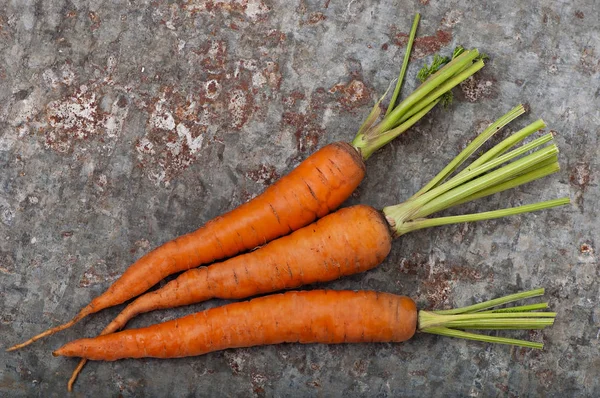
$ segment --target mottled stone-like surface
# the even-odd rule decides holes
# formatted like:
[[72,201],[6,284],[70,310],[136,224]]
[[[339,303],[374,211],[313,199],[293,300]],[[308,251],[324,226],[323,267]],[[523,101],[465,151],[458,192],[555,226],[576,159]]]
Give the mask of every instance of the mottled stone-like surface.
[[[552,309],[559,313],[555,326],[541,333],[506,333],[545,342],[545,351],[510,348],[422,335],[402,344],[322,345],[287,345],[233,350],[177,360],[133,360],[88,364],[75,387],[75,396],[463,396],[600,396],[600,316],[598,187],[600,103],[600,10],[595,0],[556,1],[328,1],[214,0],[165,1],[1,0],[0,5],[0,337],[2,348],[69,319],[144,253],[251,198],[317,148],[336,140],[350,140],[370,107],[397,74],[414,12],[423,14],[404,93],[416,86],[416,70],[437,51],[448,55],[456,44],[478,48],[491,57],[483,71],[455,92],[456,100],[450,110],[436,109],[419,124],[368,160],[368,177],[348,203],[365,203],[378,207],[399,202],[419,188],[487,124],[521,101],[530,104],[532,112],[510,125],[514,130],[541,116],[556,133],[562,169],[556,176],[463,207],[460,211],[480,211],[570,195],[572,206],[508,219],[415,232],[396,241],[388,259],[376,270],[318,287],[378,290],[409,295],[423,308],[442,308],[467,304],[524,289],[545,286]],[[93,316],[68,330],[15,353],[0,352],[0,396],[62,396],[76,360],[51,357],[51,351],[70,339],[97,334],[120,309],[115,307]],[[143,326],[223,303],[214,300],[201,305],[142,315],[128,326]]]

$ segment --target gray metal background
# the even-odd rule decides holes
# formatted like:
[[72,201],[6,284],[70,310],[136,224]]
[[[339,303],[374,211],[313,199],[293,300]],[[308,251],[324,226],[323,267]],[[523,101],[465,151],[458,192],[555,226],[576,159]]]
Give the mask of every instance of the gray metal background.
[[[388,260],[376,270],[322,286],[337,289],[372,289],[409,295],[423,308],[458,306],[537,286],[546,286],[552,309],[559,313],[555,327],[541,333],[510,333],[546,343],[544,352],[419,335],[405,344],[319,345],[286,345],[225,351],[200,357],[172,360],[132,360],[89,364],[79,379],[75,395],[102,396],[184,396],[188,395],[269,396],[587,396],[600,395],[598,224],[598,164],[600,37],[598,4],[593,1],[333,1],[164,1],[3,0],[0,4],[0,287],[0,338],[3,348],[70,318],[88,301],[105,290],[134,260],[163,242],[193,230],[211,218],[251,198],[317,148],[335,140],[350,140],[366,113],[398,72],[412,18],[417,10],[423,16],[404,94],[414,87],[416,70],[437,51],[448,55],[456,44],[478,48],[491,57],[483,71],[456,92],[456,101],[448,111],[436,109],[416,127],[368,160],[368,176],[349,203],[364,203],[379,207],[404,200],[438,171],[479,131],[519,102],[529,103],[533,112],[512,124],[514,130],[540,117],[556,132],[562,171],[542,181],[464,207],[459,211],[480,211],[571,195],[572,206],[509,219],[431,229],[398,239]],[[64,396],[66,381],[77,360],[51,357],[51,351],[70,339],[97,334],[120,309],[114,308],[90,317],[71,329],[15,353],[0,352],[0,396]],[[201,305],[143,315],[131,322],[130,327],[147,325],[220,304],[215,300]]]

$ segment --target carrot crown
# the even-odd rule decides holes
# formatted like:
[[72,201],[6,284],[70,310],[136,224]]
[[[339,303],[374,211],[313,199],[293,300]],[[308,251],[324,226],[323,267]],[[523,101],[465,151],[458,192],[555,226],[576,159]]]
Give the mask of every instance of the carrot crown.
[[418,320],[418,331],[422,332],[485,342],[511,345],[539,349],[543,349],[543,344],[530,341],[479,334],[465,331],[474,329],[485,330],[497,330],[542,329],[553,324],[556,316],[556,312],[533,312],[535,311],[548,308],[548,303],[541,303],[496,309],[492,308],[520,300],[544,295],[544,289],[541,288],[515,294],[465,307],[450,310],[432,311],[419,311]]
[[569,197],[511,208],[479,213],[429,219],[425,217],[442,210],[521,185],[559,171],[558,156],[558,149],[553,142],[553,134],[548,133],[517,148],[513,148],[527,137],[546,126],[542,120],[538,120],[508,137],[450,178],[455,171],[494,134],[510,122],[525,112],[523,105],[518,105],[487,128],[422,189],[405,202],[394,206],[384,207],[383,212],[397,236],[419,229],[449,224],[492,219],[545,209],[570,203]]
[[387,93],[380,98],[358,131],[351,144],[362,154],[362,158],[366,160],[376,151],[410,128],[441,101],[446,104],[450,102],[451,96],[450,90],[474,74],[484,66],[483,57],[477,49],[466,50],[459,46],[454,52],[452,58],[435,56],[431,66],[425,65],[418,76],[422,83],[418,88],[402,101],[396,104],[406,71],[420,16],[416,14],[410,34],[401,70],[388,108],[382,120],[376,123],[381,114],[380,105]]

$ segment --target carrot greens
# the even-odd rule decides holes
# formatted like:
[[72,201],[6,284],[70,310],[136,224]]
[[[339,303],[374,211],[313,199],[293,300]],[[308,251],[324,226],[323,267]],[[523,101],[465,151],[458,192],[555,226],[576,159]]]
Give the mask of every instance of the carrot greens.
[[492,308],[513,302],[543,295],[545,290],[541,288],[515,294],[469,306],[450,310],[430,311],[419,311],[418,320],[418,331],[422,332],[485,342],[511,345],[539,349],[543,349],[543,344],[529,341],[467,332],[464,330],[499,330],[542,329],[553,324],[556,316],[556,312],[533,312],[533,311],[547,308],[548,303],[533,304],[514,307],[508,307],[490,310]]
[[406,71],[420,16],[416,14],[410,34],[401,70],[387,110],[382,120],[377,122],[381,113],[380,105],[386,94],[376,103],[364,122],[359,129],[351,145],[358,149],[365,161],[376,151],[410,128],[440,102],[447,105],[451,102],[451,90],[456,86],[474,74],[484,66],[483,58],[477,49],[467,50],[458,46],[454,51],[452,59],[435,55],[431,65],[425,65],[417,76],[423,83],[402,101],[396,104]]
[[510,136],[486,152],[461,171],[450,177],[462,164],[499,130],[524,112],[524,106],[518,105],[486,129],[436,176],[426,185],[408,200],[400,204],[384,208],[383,212],[397,236],[419,229],[462,222],[487,220],[555,207],[569,203],[569,197],[505,209],[465,215],[433,218],[424,218],[434,213],[533,181],[558,171],[559,167],[557,160],[558,149],[553,142],[553,134],[546,134],[519,147],[513,148],[520,142],[545,126],[542,120],[534,122]]

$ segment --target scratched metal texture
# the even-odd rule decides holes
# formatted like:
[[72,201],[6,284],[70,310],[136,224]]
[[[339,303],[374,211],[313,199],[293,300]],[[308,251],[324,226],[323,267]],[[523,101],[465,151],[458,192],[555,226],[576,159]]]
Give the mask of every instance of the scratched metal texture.
[[[593,0],[561,1],[304,1],[238,0],[200,1],[1,0],[0,11],[0,340],[3,348],[68,319],[119,276],[130,263],[157,246],[250,199],[316,149],[335,140],[350,140],[372,105],[397,75],[413,14],[420,11],[422,19],[404,93],[416,87],[416,70],[437,52],[449,55],[456,44],[478,48],[490,56],[483,71],[455,91],[455,103],[447,110],[435,109],[422,122],[368,160],[367,178],[347,204],[364,203],[380,207],[404,200],[445,165],[477,132],[519,102],[529,103],[532,112],[511,124],[513,130],[541,117],[556,134],[562,170],[556,175],[453,211],[481,211],[570,195],[573,205],[555,210],[477,224],[449,226],[413,233],[396,241],[388,259],[375,270],[317,287],[340,289],[371,289],[409,295],[423,308],[445,308],[469,303],[544,285],[551,308],[559,313],[555,326],[543,332],[507,334],[545,342],[545,351],[531,351],[423,335],[403,344],[317,345],[286,345],[230,350],[193,358],[170,360],[130,360],[88,364],[76,385],[74,396],[443,396],[500,397],[600,395],[599,219],[595,208],[599,202],[600,44],[599,5]],[[14,353],[0,352],[0,396],[62,397],[75,359],[52,358],[51,351],[71,339],[96,335],[121,308],[104,310],[66,331]],[[148,325],[224,303],[212,301],[199,305],[138,316],[128,327]]]

